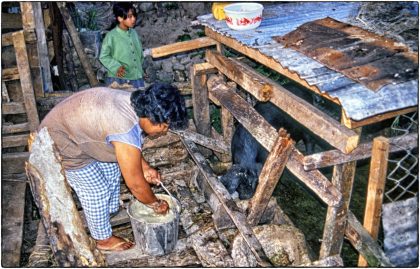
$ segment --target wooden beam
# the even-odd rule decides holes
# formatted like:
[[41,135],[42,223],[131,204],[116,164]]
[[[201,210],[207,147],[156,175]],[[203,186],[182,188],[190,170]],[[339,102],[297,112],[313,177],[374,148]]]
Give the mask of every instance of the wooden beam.
[[355,249],[367,260],[370,267],[383,267],[387,268],[396,267],[390,261],[376,241],[372,239],[372,238],[362,225],[350,210],[348,213],[348,218],[345,233],[346,237]]
[[325,113],[310,104],[304,100],[298,97],[273,81],[256,72],[244,64],[234,59],[230,59],[223,56],[220,53],[212,51],[206,51],[206,58],[208,62],[216,67],[230,79],[234,81],[243,88],[260,100],[265,101],[269,100],[304,126],[336,148],[345,153],[351,152],[358,144],[358,135],[353,131],[343,126]]
[[[221,118],[221,124],[223,137],[223,141],[230,145],[232,140],[235,128],[234,122],[234,118],[233,116],[225,107],[221,106],[220,112]],[[218,155],[218,157],[221,162],[231,162],[232,160],[231,152],[230,149],[227,153],[223,154],[219,157]],[[235,82],[231,81],[227,83],[227,85],[231,91],[236,91],[237,86]],[[210,93],[209,96],[213,96]]]
[[42,8],[40,2],[32,2],[33,13],[35,22],[35,28],[37,39],[37,48],[38,56],[42,74],[41,79],[43,86],[44,93],[53,91],[50,66],[46,36],[43,18]]
[[13,147],[24,146],[28,145],[28,142],[29,134],[19,134],[21,135],[2,136],[2,148],[8,148]]
[[9,103],[2,102],[2,115],[19,114],[26,113],[26,109],[25,108],[24,103],[20,102],[7,102]]
[[88,79],[89,83],[91,87],[98,85],[98,81],[91,65],[89,59],[86,55],[78,33],[72,18],[69,13],[66,7],[66,2],[57,2],[58,7],[60,11],[66,26],[74,45],[76,51],[79,57],[80,61]]
[[272,96],[273,88],[273,84],[265,81],[264,77],[255,71],[242,65],[238,64],[238,61],[222,56],[219,52],[215,51],[207,50],[206,53],[206,60],[229,78],[248,91],[253,95],[260,101],[264,102],[269,100]]
[[179,135],[184,138],[190,140],[195,143],[201,145],[205,147],[221,153],[225,153],[229,154],[230,152],[230,145],[228,145],[222,141],[217,140],[191,131],[172,131],[171,129],[171,133],[172,132]]
[[20,4],[22,20],[22,26],[24,30],[31,29],[35,29],[36,27],[34,15],[34,11],[33,9],[32,2],[21,2]]
[[179,42],[167,45],[161,46],[156,48],[152,48],[151,53],[152,58],[157,58],[177,53],[203,48],[216,45],[218,43],[212,39],[208,37],[201,37],[203,38],[199,38],[187,41]]
[[259,177],[257,189],[249,204],[249,213],[247,218],[251,226],[254,226],[258,224],[276,186],[285,167],[290,154],[294,146],[294,142],[286,132],[284,129],[280,129],[275,143],[265,162]]
[[[320,259],[330,256],[338,255],[341,253],[345,230],[347,223],[347,215],[351,198],[356,167],[356,161],[351,162],[334,166],[332,179],[331,181],[335,187],[339,190],[342,195],[342,199],[343,203],[338,207],[334,207],[328,206],[327,211],[326,220],[324,226],[323,237],[320,252]],[[357,132],[362,133],[360,128]]]
[[203,74],[209,75],[207,74],[217,73],[218,69],[209,63],[207,62],[203,62],[205,63],[199,63],[194,65],[194,69],[193,69],[195,77]]
[[192,142],[181,138],[181,139],[198,167],[206,182],[210,187],[213,193],[221,204],[222,204],[223,208],[231,218],[238,229],[241,235],[255,257],[259,265],[264,267],[271,266],[271,264],[264,251],[260,243],[253,232],[251,226],[247,222],[245,215],[243,214],[235,203],[226,189],[213,173],[205,158],[199,151],[196,145]]
[[25,132],[29,131],[29,123],[27,122],[24,123],[8,125],[3,124],[2,127],[2,134],[9,134]]
[[4,81],[19,80],[20,78],[19,70],[16,66],[16,68],[8,68],[2,69],[2,80]]
[[196,70],[196,65],[193,65],[190,70],[192,87],[193,112],[194,123],[195,123],[197,129],[197,133],[210,137],[211,133],[210,112],[209,104],[208,99],[208,93],[206,85],[206,81],[207,77],[205,73],[203,75],[202,73],[195,75],[196,73],[195,68]]
[[16,52],[16,56],[17,64],[20,76],[21,87],[26,111],[30,128],[31,131],[35,131],[39,125],[39,121],[34,92],[28,58],[24,36],[23,30],[13,33],[14,47]]
[[22,29],[22,16],[19,14],[3,13],[2,11],[1,18],[1,25],[2,31],[9,29],[17,30]]
[[21,251],[23,233],[24,219],[25,203],[26,185],[26,181],[18,182],[2,181],[1,187],[2,193],[2,209],[1,220],[2,224],[1,226],[2,240],[1,244],[2,256],[2,267],[20,267]]
[[47,128],[43,128],[37,135],[32,144],[31,153],[26,168],[33,196],[40,213],[45,228],[56,260],[59,266],[64,267],[81,267],[102,266],[106,265],[103,255],[97,250],[95,246],[90,240],[83,226],[78,212],[72,197],[70,188],[63,173],[63,168],[58,158],[59,154],[54,147],[54,143],[47,130]]
[[[13,38],[12,36],[13,32],[8,33],[2,34],[2,42],[1,46],[3,47],[8,46],[12,46],[13,44]],[[33,29],[27,29],[29,30],[24,30],[25,41],[29,43],[33,42],[37,40],[36,37],[35,30]],[[2,16],[4,14],[3,12]]]
[[[387,173],[389,150],[389,140],[384,137],[376,137],[373,141],[372,155],[368,183],[368,188],[366,202],[363,225],[375,241],[378,237],[379,229],[381,218],[381,210]],[[360,255],[358,265],[360,267],[365,267],[368,265],[366,260]]]
[[[345,154],[338,150],[332,150],[314,154],[310,155],[304,157],[303,162],[305,170],[310,170],[322,168],[344,163],[368,158],[371,156],[372,148],[372,142],[360,144],[355,150],[348,154]],[[406,150],[410,150],[414,148],[418,147],[418,133],[412,133],[408,134],[389,138],[389,143],[390,145],[389,152],[396,152]]]
[[[232,114],[251,134],[260,144],[270,152],[275,142],[275,138],[277,137],[277,132],[259,113],[237,94],[233,92],[223,83],[218,76],[213,76],[209,78],[207,85],[210,91],[220,102],[224,106],[229,110]],[[303,167],[303,155],[296,149],[294,149],[287,163],[287,168],[295,175],[324,202],[328,205],[333,206],[337,206],[341,204],[341,194],[321,172],[317,170],[306,172]]]

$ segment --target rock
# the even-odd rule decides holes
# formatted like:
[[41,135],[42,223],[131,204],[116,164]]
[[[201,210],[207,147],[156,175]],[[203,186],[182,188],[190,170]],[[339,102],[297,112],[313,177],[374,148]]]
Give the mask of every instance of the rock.
[[154,10],[154,4],[149,2],[145,2],[147,3],[142,3],[139,5],[139,9],[143,12],[148,12]]
[[168,73],[171,72],[172,72],[173,67],[173,63],[169,60],[165,60],[167,61],[163,61],[162,64],[162,69],[163,71]]
[[[303,233],[298,229],[289,225],[281,225],[269,224],[254,227],[253,229],[254,233],[261,244],[265,253],[275,267],[294,266],[298,266],[302,264],[306,264],[311,262]],[[235,238],[232,245],[232,251],[231,255],[235,263],[235,267],[256,267],[257,263],[255,258],[251,251],[244,241],[241,235],[239,233]]]

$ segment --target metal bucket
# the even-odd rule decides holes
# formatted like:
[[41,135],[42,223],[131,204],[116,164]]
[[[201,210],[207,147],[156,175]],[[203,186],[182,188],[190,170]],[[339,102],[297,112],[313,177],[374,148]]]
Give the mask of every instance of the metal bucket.
[[161,194],[156,194],[157,198],[162,199],[168,202],[170,209],[166,215],[161,215],[154,213],[153,209],[149,208],[137,200],[131,201],[127,209],[128,214],[130,218],[136,244],[136,247],[140,249],[145,253],[154,256],[160,256],[172,252],[176,245],[178,237],[179,215],[181,208],[179,201],[167,195]]

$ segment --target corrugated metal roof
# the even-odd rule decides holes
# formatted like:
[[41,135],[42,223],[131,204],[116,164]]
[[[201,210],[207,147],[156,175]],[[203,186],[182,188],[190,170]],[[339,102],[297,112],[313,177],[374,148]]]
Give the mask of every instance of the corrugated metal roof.
[[297,74],[311,85],[316,86],[321,92],[339,100],[348,117],[356,121],[391,111],[418,105],[418,79],[398,84],[390,84],[382,87],[379,91],[375,92],[335,71],[328,68],[314,60],[292,49],[287,48],[275,41],[272,37],[286,34],[294,30],[299,26],[307,22],[328,17],[344,22],[350,23],[350,19],[355,17],[360,6],[361,2],[303,2],[270,4],[262,2],[264,6],[263,21],[257,29],[244,31],[236,31],[229,28],[224,21],[216,21],[211,14],[198,17],[200,23],[223,35],[228,36],[247,46],[258,50],[262,53],[274,59],[284,67]]

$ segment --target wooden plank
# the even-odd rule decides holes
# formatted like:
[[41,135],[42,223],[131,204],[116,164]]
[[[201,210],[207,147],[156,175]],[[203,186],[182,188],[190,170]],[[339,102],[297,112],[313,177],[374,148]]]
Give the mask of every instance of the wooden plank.
[[6,103],[10,102],[10,98],[9,96],[7,87],[4,80],[2,80],[1,85],[1,89],[2,103]]
[[270,101],[288,114],[297,121],[336,148],[345,153],[351,152],[358,144],[358,135],[353,131],[343,126],[325,113],[298,97],[288,91],[283,87],[279,85],[275,82],[261,75],[237,60],[227,58],[216,52],[206,51],[206,59],[228,77],[257,98],[262,101]]
[[294,146],[294,142],[286,132],[284,129],[280,129],[276,141],[265,162],[260,174],[256,191],[249,204],[249,213],[247,217],[249,223],[253,226],[258,224],[276,186],[285,167],[290,154]]
[[24,123],[8,125],[3,124],[2,127],[2,134],[8,134],[25,132],[29,131],[29,123],[27,122]]
[[35,29],[36,27],[34,15],[34,11],[33,9],[32,2],[21,2],[20,5],[22,17],[22,25],[24,30],[31,29]]
[[66,267],[77,267],[102,266],[106,265],[104,257],[95,247],[91,242],[82,223],[78,212],[72,197],[70,188],[63,173],[62,166],[58,158],[59,154],[54,147],[54,143],[47,130],[47,128],[43,128],[37,135],[32,144],[30,157],[27,163],[26,168],[33,196],[40,213],[45,228],[56,260],[59,266]]
[[343,124],[347,127],[351,129],[352,129],[368,125],[374,123],[375,123],[391,118],[413,112],[418,110],[418,109],[417,105],[416,107],[411,107],[385,113],[364,119],[360,121],[355,121],[349,118],[343,112]]
[[89,60],[84,51],[84,48],[81,42],[79,35],[75,26],[73,20],[68,11],[66,7],[66,2],[57,2],[58,7],[60,11],[64,21],[73,43],[75,49],[79,57],[80,61],[88,79],[90,86],[93,87],[99,83],[94,72],[91,64]]
[[8,29],[19,30],[17,29],[22,29],[22,16],[19,14],[7,13],[3,13],[2,11],[1,18],[1,25],[2,31],[4,31]]
[[42,8],[40,2],[32,2],[33,13],[35,24],[35,28],[37,39],[37,49],[40,66],[42,75],[41,74],[41,79],[44,92],[53,92],[53,87],[51,78],[51,74],[49,58],[48,49],[45,30],[43,18]]
[[151,53],[152,58],[157,58],[177,53],[203,48],[216,45],[218,43],[212,39],[208,37],[201,37],[203,38],[199,38],[187,41],[180,42],[174,43],[167,45],[161,46],[156,48],[152,48]]
[[13,174],[25,173],[25,162],[28,160],[29,156],[29,152],[12,152],[10,153],[3,153],[1,157],[2,167],[1,172],[2,178],[10,178],[10,177],[6,175]]
[[20,76],[18,68],[17,67],[15,68],[8,68],[2,69],[2,80],[4,81],[19,80],[20,78]]
[[219,52],[208,50],[206,52],[206,60],[229,78],[248,91],[253,95],[260,101],[264,102],[269,100],[272,96],[273,88],[273,84],[266,81],[262,75],[251,69],[243,65],[239,64],[238,65],[239,61],[222,56]]
[[244,215],[232,199],[226,189],[216,177],[213,173],[206,160],[200,152],[193,142],[181,138],[184,144],[197,165],[206,182],[210,187],[213,193],[217,198],[238,229],[241,235],[255,257],[259,265],[264,267],[271,266],[271,264],[264,252],[261,245],[253,232]]
[[1,242],[2,258],[2,267],[20,267],[21,250],[24,221],[25,198],[26,188],[26,182],[18,182],[2,181],[1,187],[2,191],[2,210],[1,219],[2,223],[1,228],[2,238]]
[[26,111],[31,131],[35,131],[39,125],[39,121],[35,98],[33,88],[32,81],[27,54],[23,31],[13,33],[14,46],[16,53],[16,58],[20,76],[21,87],[25,106]]
[[[345,154],[338,150],[332,150],[314,154],[310,155],[304,157],[303,162],[305,170],[317,169],[330,166],[344,163],[368,158],[371,156],[372,146],[372,142],[360,144],[355,150],[348,154]],[[410,134],[393,137],[389,138],[389,142],[390,146],[389,152],[396,152],[406,150],[410,150],[414,148],[418,147],[418,133],[410,133]]]
[[362,225],[357,219],[351,211],[348,211],[348,217],[347,224],[345,232],[346,237],[355,249],[367,260],[370,267],[383,267],[388,268],[395,267],[390,261],[376,241],[372,239],[372,238]]
[[[237,94],[229,90],[229,88],[216,76],[211,76],[208,81],[208,87],[210,91],[232,114],[252,135],[260,144],[270,152],[277,136],[277,132],[259,113]],[[328,205],[333,206],[337,206],[341,204],[341,194],[319,170],[313,170],[308,172],[304,171],[302,162],[303,160],[303,155],[296,149],[294,149],[287,163],[287,168],[295,175],[324,202]]]
[[[366,202],[363,225],[375,241],[378,237],[381,220],[381,210],[387,173],[389,150],[389,140],[384,137],[378,137],[373,140],[372,156],[370,164],[367,195]],[[366,260],[361,256],[359,256],[358,267],[365,267],[368,265]]]
[[[2,42],[1,46],[3,47],[8,46],[12,46],[13,44],[13,35],[12,37],[13,32],[8,33],[2,34]],[[24,30],[25,41],[29,43],[36,41],[36,37],[35,30],[33,29],[26,29],[28,30]]]
[[193,65],[195,66],[193,72],[194,70],[194,75],[197,76],[204,74],[208,74],[217,73],[218,71],[218,69],[209,63],[207,62],[203,62],[205,63],[200,63]]
[[2,148],[8,148],[13,147],[24,146],[28,145],[28,142],[29,134],[19,134],[21,135],[2,136]]
[[24,103],[20,102],[12,102],[6,103],[2,102],[2,115],[19,114],[26,113],[26,109],[25,108]]
[[195,71],[196,65],[193,65],[190,72],[191,76],[192,89],[193,111],[193,115],[195,126],[196,124],[197,132],[210,138],[211,133],[210,116],[210,110],[208,100],[208,93],[206,85],[206,81],[207,77],[206,74],[194,75],[196,73]]
[[[223,137],[223,141],[224,141],[230,145],[230,144],[232,140],[235,128],[233,115],[224,107],[222,105],[221,110],[221,124]],[[230,150],[228,153],[222,154],[219,158],[220,161],[225,162],[231,162],[232,158]],[[233,82],[231,81],[227,83],[227,84],[230,90],[235,91],[236,91],[237,85]]]

